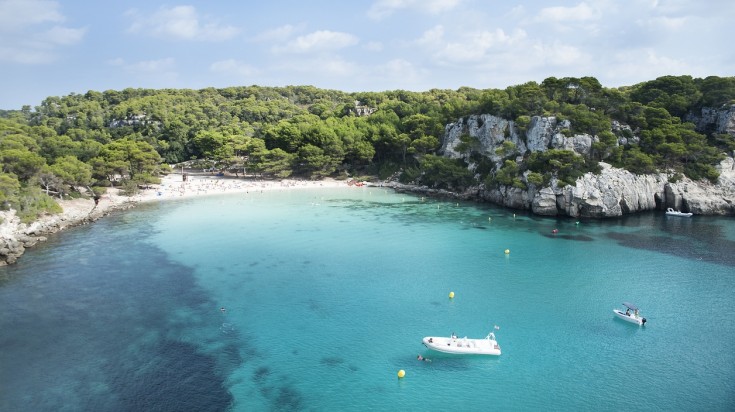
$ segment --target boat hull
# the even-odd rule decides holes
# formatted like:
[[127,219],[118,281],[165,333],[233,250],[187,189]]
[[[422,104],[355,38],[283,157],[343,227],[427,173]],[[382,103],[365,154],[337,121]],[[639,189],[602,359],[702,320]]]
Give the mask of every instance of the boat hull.
[[668,210],[667,208],[666,215],[669,216],[687,217],[691,217],[693,214],[694,213],[690,213],[680,212],[669,208]]
[[500,347],[496,341],[488,338],[480,339],[457,338],[445,337],[423,337],[423,344],[429,349],[438,352],[450,354],[467,355],[484,355],[497,356],[501,355],[501,351]]
[[623,312],[617,309],[613,309],[614,314],[619,318],[625,321],[636,324],[640,326],[644,325],[646,321],[644,317],[637,315],[637,316],[633,314],[629,315],[627,315]]

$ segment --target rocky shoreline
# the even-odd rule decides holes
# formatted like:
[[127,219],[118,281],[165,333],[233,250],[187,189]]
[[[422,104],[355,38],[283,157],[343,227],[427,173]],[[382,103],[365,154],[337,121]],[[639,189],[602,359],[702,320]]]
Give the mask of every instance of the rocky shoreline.
[[415,193],[428,196],[486,202],[513,209],[530,211],[537,215],[548,216],[563,216],[575,218],[613,218],[644,211],[665,210],[669,207],[698,215],[712,215],[735,216],[735,160],[729,156],[719,164],[720,178],[716,184],[683,178],[676,182],[670,182],[666,174],[638,175],[601,163],[603,169],[599,176],[589,173],[577,180],[576,185],[559,188],[552,186],[540,188],[530,187],[526,190],[505,186],[493,189],[476,186],[461,192],[391,182],[384,185],[397,191]]
[[71,227],[87,224],[95,221],[117,210],[128,209],[135,206],[140,200],[119,195],[117,189],[109,189],[106,195],[102,197],[97,204],[91,199],[62,200],[58,202],[63,209],[62,213],[44,216],[38,220],[28,224],[21,223],[14,210],[0,212],[0,266],[13,264],[24,254],[25,250],[47,240],[48,236]]

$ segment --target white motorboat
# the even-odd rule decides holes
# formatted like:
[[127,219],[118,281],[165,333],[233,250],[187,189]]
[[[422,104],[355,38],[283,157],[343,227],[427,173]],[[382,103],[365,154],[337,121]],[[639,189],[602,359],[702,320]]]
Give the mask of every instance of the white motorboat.
[[628,302],[623,302],[622,305],[626,307],[626,312],[618,309],[613,309],[613,311],[617,317],[628,322],[634,323],[640,326],[644,326],[646,322],[646,318],[640,315],[639,310],[637,306]]
[[449,337],[423,337],[423,343],[428,349],[444,353],[455,354],[478,355],[501,355],[501,349],[496,340],[494,333],[490,332],[485,338],[474,339],[470,339],[466,337],[460,338],[453,334]]
[[681,212],[672,208],[667,208],[666,213],[666,215],[671,216],[690,217],[694,214],[693,213],[689,213]]

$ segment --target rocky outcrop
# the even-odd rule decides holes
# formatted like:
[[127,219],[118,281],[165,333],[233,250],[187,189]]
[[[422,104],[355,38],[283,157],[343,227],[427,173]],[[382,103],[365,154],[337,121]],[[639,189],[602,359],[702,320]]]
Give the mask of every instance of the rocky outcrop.
[[700,113],[691,113],[686,116],[685,120],[694,123],[698,132],[705,132],[712,131],[719,134],[729,134],[735,137],[735,104],[733,105],[726,105],[720,108],[716,108],[706,107],[701,109]]
[[[549,187],[537,188],[529,184],[529,189],[503,186],[491,189],[476,186],[460,197],[468,198],[474,192],[479,200],[511,208],[529,210],[539,215],[599,218],[618,217],[622,215],[671,207],[686,212],[707,215],[735,215],[735,165],[732,158],[728,158],[719,165],[721,175],[717,185],[706,182],[695,182],[686,178],[670,183],[667,174],[639,175],[601,163],[602,172],[597,175],[589,173],[578,179],[574,186],[556,187],[556,182],[552,181]],[[486,114],[466,117],[446,126],[441,152],[445,157],[469,159],[469,152],[457,150],[463,141],[471,146],[472,151],[483,154],[500,167],[502,160],[508,155],[499,150],[507,140],[515,145],[515,154],[520,158],[528,153],[553,149],[570,150],[587,157],[598,137],[585,134],[570,135],[571,124],[567,121],[559,121],[554,117],[532,117],[524,133],[513,121]],[[699,128],[735,135],[735,104],[718,110],[703,109],[701,116],[695,119]],[[629,126],[612,121],[611,130],[618,138],[618,144],[623,145],[640,141]]]
[[456,149],[462,141],[462,136],[469,136],[479,147],[473,147],[473,151],[478,152],[487,157],[494,162],[499,163],[504,157],[496,152],[506,141],[512,142],[515,146],[516,155],[523,156],[529,152],[545,151],[551,149],[561,149],[572,150],[583,155],[589,155],[593,143],[598,140],[596,136],[584,134],[569,135],[570,125],[568,120],[558,121],[556,117],[548,117],[536,116],[532,117],[525,133],[521,133],[514,122],[492,115],[485,114],[468,116],[446,126],[442,146],[440,151],[444,156],[452,158],[467,158],[469,153],[461,153]]
[[46,241],[49,235],[71,227],[90,223],[108,214],[114,210],[131,208],[134,203],[118,200],[113,202],[108,195],[98,206],[92,199],[78,199],[59,202],[64,211],[59,214],[45,216],[29,224],[22,223],[13,210],[0,212],[0,266],[15,263],[20,256],[24,254],[25,250],[33,247],[40,242]]
[[721,162],[718,168],[720,175],[717,184],[712,184],[706,181],[702,182],[694,182],[687,179],[674,183],[670,183],[665,186],[664,197],[665,206],[674,208],[678,210],[704,215],[735,215],[735,160],[730,157]]
[[612,218],[645,211],[664,210],[669,207],[698,215],[724,215],[735,216],[735,159],[727,158],[719,166],[721,174],[717,185],[706,182],[695,182],[686,178],[676,182],[669,182],[667,174],[637,175],[601,162],[602,172],[598,175],[589,173],[578,179],[575,186],[556,187],[556,181],[547,187],[539,188],[531,187],[527,190],[506,186],[490,190],[481,187],[474,187],[460,193],[444,190],[432,189],[425,186],[406,185],[390,181],[386,185],[400,192],[410,192],[434,197],[484,201],[505,207],[521,210],[529,210],[538,215],[551,216],[564,216],[578,218]]
[[460,119],[456,122],[448,124],[445,128],[445,133],[441,150],[444,156],[452,158],[459,158],[466,157],[465,153],[461,153],[456,149],[461,142],[461,136],[467,135],[475,139],[479,146],[472,149],[496,162],[500,161],[501,157],[496,153],[496,149],[500,147],[504,141],[508,140],[516,145],[516,149],[521,153],[525,153],[527,149],[525,142],[517,132],[514,122],[491,115],[475,115]]
[[623,169],[618,169],[601,162],[602,172],[598,175],[588,173],[578,179],[575,186],[566,186],[557,190],[552,190],[556,200],[556,212],[548,206],[548,199],[534,199],[531,207],[534,212],[539,214],[543,211],[547,214],[595,218],[617,217],[626,214],[655,209],[660,205],[664,186],[667,180],[665,175],[635,175]]
[[667,174],[637,175],[601,162],[602,172],[598,175],[588,173],[578,179],[575,186],[568,185],[558,189],[554,182],[548,187],[538,189],[531,187],[527,190],[506,187],[478,192],[481,200],[508,207],[532,211],[537,215],[595,218],[611,218],[644,211],[663,210],[669,207],[682,211],[703,215],[735,215],[735,161],[731,158],[726,158],[718,167],[721,174],[717,185],[706,182],[695,182],[686,178],[676,182],[669,182]]

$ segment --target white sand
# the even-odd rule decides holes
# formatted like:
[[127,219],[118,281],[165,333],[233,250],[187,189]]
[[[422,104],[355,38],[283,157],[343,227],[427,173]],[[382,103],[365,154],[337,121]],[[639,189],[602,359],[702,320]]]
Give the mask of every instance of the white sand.
[[161,183],[140,191],[137,195],[131,197],[120,195],[119,188],[109,188],[97,204],[91,199],[57,200],[63,211],[59,214],[43,216],[37,221],[27,225],[21,224],[14,211],[0,211],[0,240],[8,240],[17,239],[20,234],[30,235],[47,232],[44,228],[53,227],[62,230],[67,227],[95,220],[117,209],[124,209],[132,207],[137,203],[234,193],[260,192],[274,190],[294,190],[302,188],[327,188],[350,187],[347,182],[328,179],[317,181],[286,179],[278,181],[272,180],[256,180],[249,178],[222,177],[205,173],[197,174],[188,173],[187,181],[183,181],[181,173],[172,173],[162,178]]
[[171,199],[177,199],[220,194],[257,192],[273,190],[291,190],[301,188],[326,188],[349,187],[348,182],[331,179],[316,181],[296,180],[286,179],[278,181],[268,180],[255,180],[248,178],[223,177],[205,174],[188,174],[187,181],[183,181],[181,173],[172,173],[163,178],[160,184],[151,189],[142,190],[140,194],[128,199],[137,202]]

